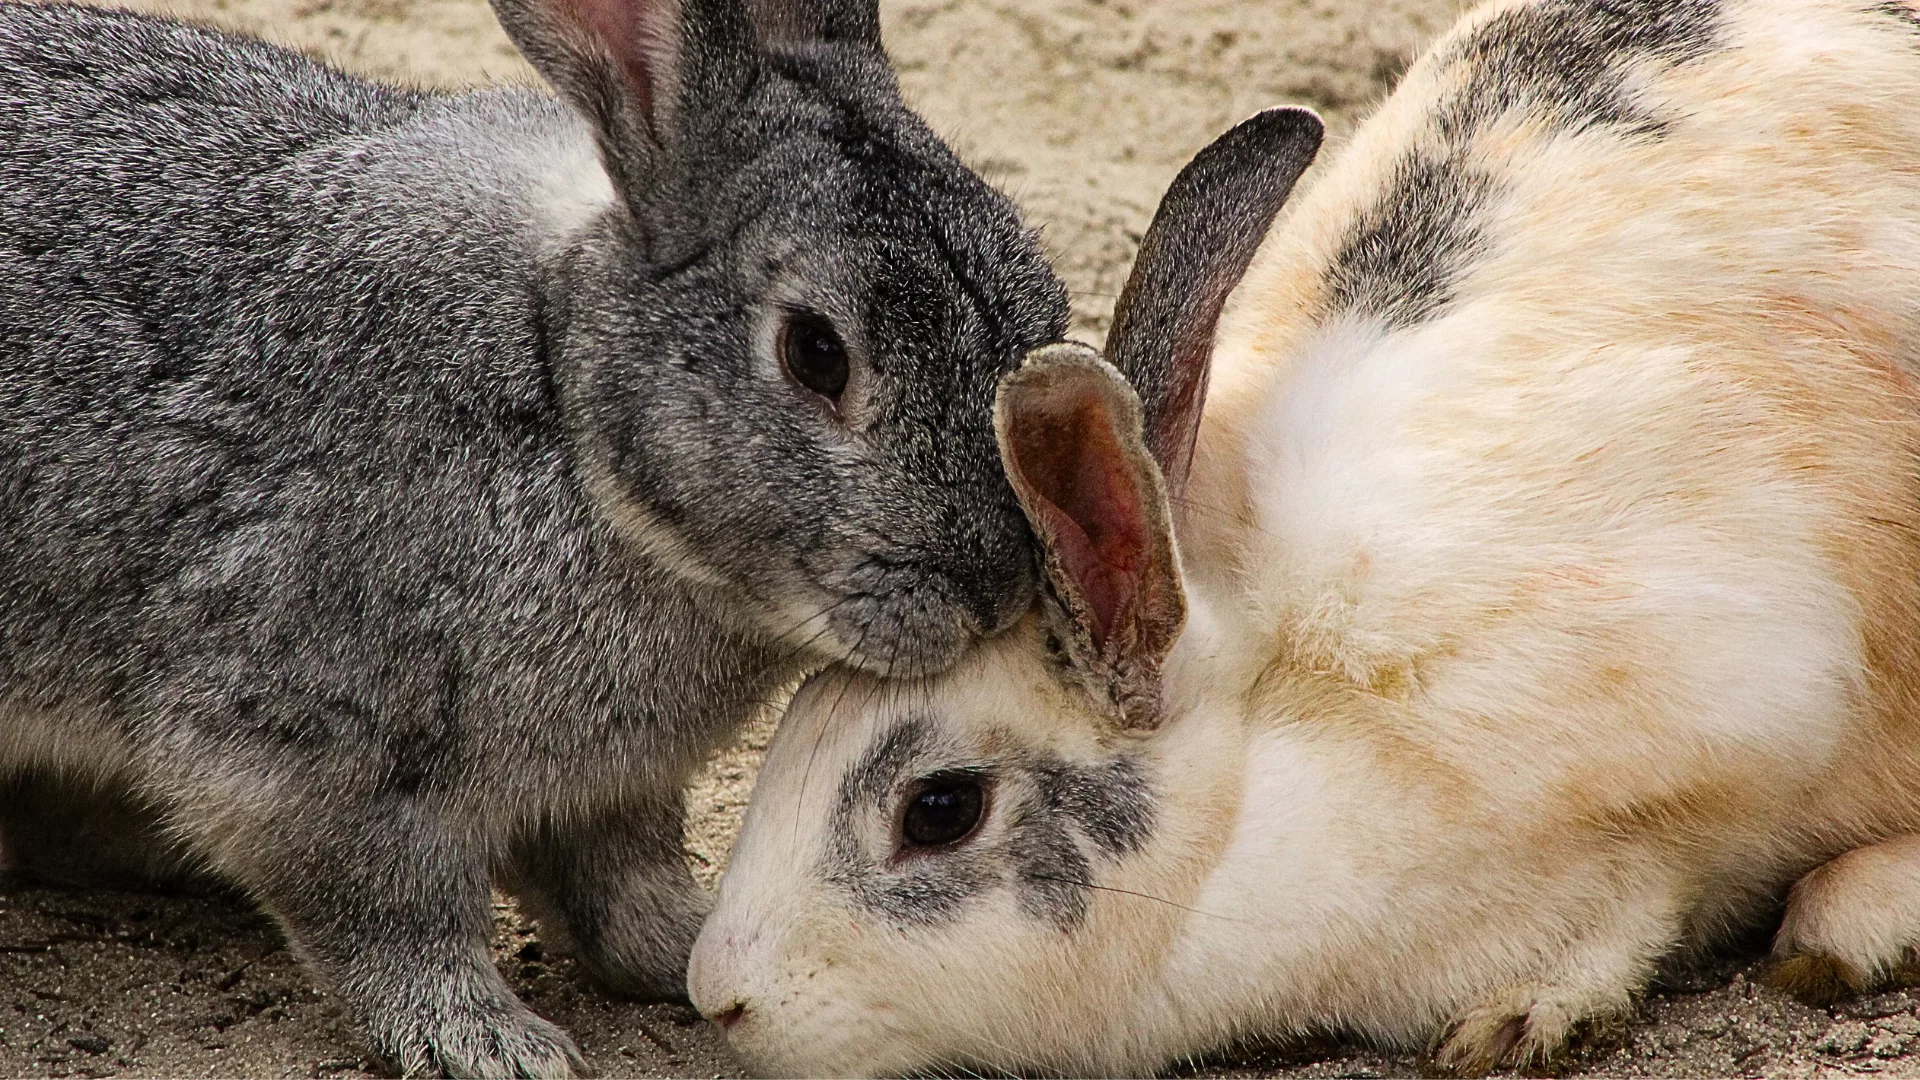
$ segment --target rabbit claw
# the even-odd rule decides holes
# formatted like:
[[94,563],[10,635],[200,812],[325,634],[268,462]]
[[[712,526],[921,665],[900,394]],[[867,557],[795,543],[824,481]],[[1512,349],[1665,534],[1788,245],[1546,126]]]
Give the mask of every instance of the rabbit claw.
[[1592,994],[1551,987],[1521,988],[1461,1014],[1443,1031],[1432,1059],[1438,1069],[1453,1076],[1483,1076],[1496,1069],[1535,1069],[1554,1065],[1577,1035],[1625,1011],[1626,998],[1616,994]]
[[485,987],[462,987],[463,992],[452,994],[410,1016],[375,1018],[370,1025],[377,1055],[407,1077],[568,1078],[585,1068],[577,1046],[561,1028],[533,1014],[516,999],[488,994]]

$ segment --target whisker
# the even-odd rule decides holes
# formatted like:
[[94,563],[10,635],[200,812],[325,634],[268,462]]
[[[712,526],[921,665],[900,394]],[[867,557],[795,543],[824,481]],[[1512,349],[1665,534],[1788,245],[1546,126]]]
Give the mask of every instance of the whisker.
[[1257,521],[1239,519],[1240,511],[1200,501],[1185,495],[1169,497],[1169,502],[1184,508],[1203,511],[1214,518],[1228,521],[1247,527],[1272,539],[1281,539],[1278,535],[1260,525]]
[[[987,1045],[1024,1069],[1031,1069],[1037,1072],[1047,1072],[1044,1062],[1037,1057],[1023,1052],[992,1037],[937,1016],[928,1015],[923,1018],[942,1026],[964,1040],[976,1040]],[[958,1059],[948,1058],[942,1062],[940,1067],[960,1069],[969,1076],[984,1079],[984,1074],[975,1071]]]
[[1052,881],[1102,891],[1148,899],[1165,905],[1196,914],[1225,921],[1247,924],[1251,924],[1249,920],[1209,912],[1160,897],[1140,892],[1101,885],[1069,878],[1038,874],[1031,874],[1026,876],[1039,880]]
[[[818,727],[800,783],[796,803],[804,805],[804,797],[818,753],[822,745],[829,726],[842,703],[851,684],[851,680],[843,676],[839,693]],[[873,624],[869,622],[862,629],[853,650],[856,654],[864,652],[866,641]],[[797,814],[793,824],[793,840],[798,843],[800,822]]]
[[[817,619],[823,620],[841,607],[860,597],[856,594],[847,594],[796,622],[780,636],[784,637],[801,630],[809,623]],[[831,623],[823,621],[821,627],[811,635],[791,648],[780,658],[778,665],[783,668],[809,649],[831,630]]]

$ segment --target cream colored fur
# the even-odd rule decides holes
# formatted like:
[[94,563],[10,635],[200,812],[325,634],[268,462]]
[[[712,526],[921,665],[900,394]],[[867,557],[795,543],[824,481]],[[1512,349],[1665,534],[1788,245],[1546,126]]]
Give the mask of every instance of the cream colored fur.
[[[923,688],[889,688],[846,674],[815,682],[796,702],[770,755],[723,897],[696,955],[692,989],[703,1008],[748,1005],[731,1035],[749,1060],[773,1072],[871,1073],[959,1063],[1098,1073],[1144,1072],[1245,1036],[1323,1029],[1439,1049],[1441,1063],[1465,1070],[1551,1053],[1578,1022],[1626,1010],[1661,956],[1757,918],[1802,874],[1860,847],[1798,890],[1779,950],[1839,959],[1867,979],[1895,967],[1920,936],[1920,854],[1905,836],[1920,824],[1920,135],[1920,36],[1854,0],[1734,0],[1725,5],[1726,47],[1680,67],[1651,64],[1628,80],[1639,101],[1675,121],[1656,139],[1564,127],[1519,110],[1474,133],[1470,162],[1501,185],[1481,219],[1489,241],[1440,317],[1406,329],[1321,314],[1341,244],[1407,151],[1435,138],[1432,102],[1468,74],[1438,45],[1272,232],[1219,327],[1213,384],[1179,534],[1193,615],[1168,667],[1169,721],[1150,737],[1113,733],[1061,686],[1031,625]],[[853,907],[818,871],[841,774],[888,724],[922,714],[979,758],[1044,749],[1080,761],[1131,751],[1148,759],[1159,816],[1146,850],[1095,869],[1090,915],[1069,934],[1020,915],[1007,891],[986,895],[951,922],[900,931]],[[1459,37],[1517,0],[1469,14]]]

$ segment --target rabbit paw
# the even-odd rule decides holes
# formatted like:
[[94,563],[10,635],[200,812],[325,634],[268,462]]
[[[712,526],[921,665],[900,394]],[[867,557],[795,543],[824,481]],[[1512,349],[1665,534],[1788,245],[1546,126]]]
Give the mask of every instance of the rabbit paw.
[[1783,992],[1810,1006],[1825,1007],[1847,998],[1863,993],[1871,987],[1872,981],[1856,966],[1835,956],[1811,952],[1799,952],[1780,960],[1767,971],[1763,981],[1770,987]]
[[407,1077],[565,1078],[584,1065],[577,1047],[562,1029],[534,1014],[502,987],[500,994],[489,993],[486,987],[465,986],[419,1008],[371,1018],[369,1025],[375,1053]]
[[1435,1054],[1435,1063],[1450,1074],[1480,1077],[1494,1068],[1543,1064],[1564,1046],[1582,1017],[1561,1002],[1545,996],[1520,991],[1504,999],[1469,1010],[1448,1027]]
[[676,802],[663,807],[636,807],[579,825],[562,834],[550,826],[519,854],[509,886],[535,915],[548,946],[573,955],[596,981],[615,993],[644,1000],[687,1001],[687,960],[713,900],[691,877],[681,850],[681,812]]
[[1786,914],[1774,943],[1775,964],[1765,981],[1809,1004],[1823,1005],[1866,991],[1888,980],[1912,976],[1914,951],[1920,944],[1920,837],[1908,836],[1847,852],[1804,876],[1791,890]]

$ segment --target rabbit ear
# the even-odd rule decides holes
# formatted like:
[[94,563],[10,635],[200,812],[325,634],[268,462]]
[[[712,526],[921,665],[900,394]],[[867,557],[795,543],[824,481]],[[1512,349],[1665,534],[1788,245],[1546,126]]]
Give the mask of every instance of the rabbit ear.
[[677,142],[690,85],[713,93],[712,73],[696,69],[744,66],[753,46],[744,20],[705,0],[491,0],[504,29],[535,68],[593,124],[600,139],[603,158],[617,189],[631,196]]
[[1184,488],[1205,396],[1215,327],[1227,297],[1239,281],[1298,178],[1312,162],[1323,139],[1324,125],[1316,114],[1298,107],[1264,110],[1217,138],[1182,169],[1166,193],[1142,242],[1129,280],[1117,303],[1106,356],[1136,387],[1144,404],[1147,441],[1176,500]]
[[737,103],[755,77],[762,47],[818,42],[879,47],[879,20],[876,0],[490,0],[503,27],[532,65],[595,127],[605,165],[616,188],[637,212],[656,192],[670,193],[696,181],[677,167],[690,141],[703,138],[703,119]]
[[1073,667],[1118,724],[1147,729],[1157,724],[1161,710],[1160,667],[1185,621],[1185,600],[1161,475],[1143,441],[1139,401],[1125,379],[1088,346],[1062,343],[1034,351],[1022,367],[1002,378],[996,400],[996,428],[1004,469],[1041,544],[1053,602],[1048,606]]

